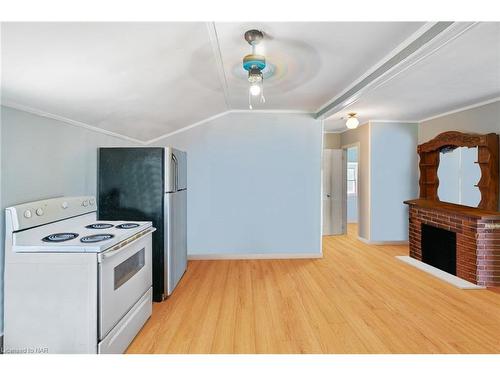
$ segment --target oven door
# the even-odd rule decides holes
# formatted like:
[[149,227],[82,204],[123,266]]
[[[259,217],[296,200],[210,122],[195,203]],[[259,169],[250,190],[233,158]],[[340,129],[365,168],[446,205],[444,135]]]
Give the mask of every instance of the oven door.
[[99,337],[101,341],[108,333],[127,313],[152,285],[152,233],[156,229],[150,228],[102,253],[98,255],[99,267]]

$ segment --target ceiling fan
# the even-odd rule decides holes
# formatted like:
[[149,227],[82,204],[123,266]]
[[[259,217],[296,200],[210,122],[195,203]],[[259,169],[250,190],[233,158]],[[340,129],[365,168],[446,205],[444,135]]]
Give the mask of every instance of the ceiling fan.
[[262,40],[264,36],[262,32],[256,29],[252,29],[245,32],[244,36],[245,40],[249,43],[252,48],[252,53],[243,57],[243,67],[248,73],[248,82],[250,83],[248,96],[249,104],[249,108],[253,110],[252,101],[252,97],[258,97],[259,103],[265,103],[265,99],[263,89],[263,74],[262,72],[266,66],[266,61],[265,56],[256,53],[256,47]]

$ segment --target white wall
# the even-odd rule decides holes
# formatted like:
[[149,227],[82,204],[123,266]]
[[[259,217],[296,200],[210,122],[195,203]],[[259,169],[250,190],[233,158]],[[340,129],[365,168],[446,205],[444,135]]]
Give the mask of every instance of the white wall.
[[97,148],[103,146],[132,146],[132,143],[115,137],[13,109],[1,106],[1,188],[0,205],[1,209],[0,222],[0,257],[1,263],[0,272],[1,276],[0,283],[0,335],[3,331],[3,262],[5,229],[4,224],[4,209],[9,206],[25,202],[64,195],[77,195],[96,194],[96,168]]
[[418,123],[405,123],[371,122],[370,127],[370,155],[371,159],[370,168],[371,203],[370,208],[370,241],[374,242],[395,241],[408,241],[408,207],[402,202],[418,197],[418,174],[417,170],[418,160],[417,153]]
[[[443,132],[454,130],[469,133],[475,133],[482,134],[493,133],[500,134],[500,99],[498,101],[442,116],[426,121],[420,123],[418,136],[419,144],[426,142]],[[465,173],[464,178],[472,180],[474,179],[475,170],[471,168],[470,172]],[[455,190],[459,190],[459,186],[457,182]]]
[[341,148],[341,134],[339,133],[324,133],[323,138],[323,148],[326,149],[337,149]]
[[156,147],[169,145],[188,151],[188,251],[191,256],[213,256],[233,254],[320,254],[320,239],[321,185],[320,181],[322,132],[321,123],[308,115],[257,113],[231,113],[157,142]]

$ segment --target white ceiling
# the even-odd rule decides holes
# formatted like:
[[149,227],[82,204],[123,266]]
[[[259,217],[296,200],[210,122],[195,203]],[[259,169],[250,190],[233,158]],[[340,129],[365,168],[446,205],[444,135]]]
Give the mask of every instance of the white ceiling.
[[[260,46],[274,72],[265,82],[266,103],[254,107],[265,110],[294,110],[314,112],[341,93],[425,24],[423,23],[385,22],[372,23],[362,22],[295,23],[291,22],[243,23],[166,22],[162,23],[2,23],[2,103],[80,122],[143,141],[147,141],[183,128],[228,110],[248,108],[248,84],[241,63],[242,57],[250,52],[250,46],[243,40],[243,33],[250,28],[260,28],[266,35]],[[480,24],[430,56],[381,86],[364,93],[356,103],[326,121],[326,130],[344,130],[344,121],[337,120],[349,110],[359,111],[361,119],[416,120],[449,108],[500,94],[499,60],[499,24]]]
[[221,84],[217,77],[216,65],[205,23],[3,23],[2,28],[2,100],[30,107],[141,140],[151,139],[227,110]]
[[360,99],[325,121],[325,131],[346,131],[345,120],[339,119],[350,111],[358,113],[361,123],[371,120],[386,120],[419,121],[423,119],[500,96],[500,23],[480,23],[420,61],[383,84],[361,96]]
[[259,46],[259,52],[265,54],[267,64],[275,68],[274,75],[264,81],[266,104],[254,106],[263,109],[301,110],[315,112],[337,93],[344,89],[368,69],[390,52],[420,27],[424,23],[384,22],[365,22],[361,23],[349,22],[302,22],[292,23],[288,22],[258,23],[215,23],[219,40],[224,70],[226,74],[231,108],[248,109],[248,85],[246,74],[241,65],[242,57],[251,52],[251,47],[243,40],[243,35],[246,30],[256,28],[264,32],[265,38]]

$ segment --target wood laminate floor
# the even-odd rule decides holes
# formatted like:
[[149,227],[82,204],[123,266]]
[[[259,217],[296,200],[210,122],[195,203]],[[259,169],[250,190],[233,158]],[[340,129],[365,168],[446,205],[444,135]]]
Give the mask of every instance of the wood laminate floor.
[[190,261],[187,272],[171,297],[166,302],[153,304],[153,315],[129,347],[128,353],[500,353],[500,292],[496,290],[460,290],[396,259],[394,255],[407,255],[408,246],[376,246],[364,244],[357,239],[355,226],[350,225],[348,235],[324,237],[322,259],[300,260],[272,260]]

